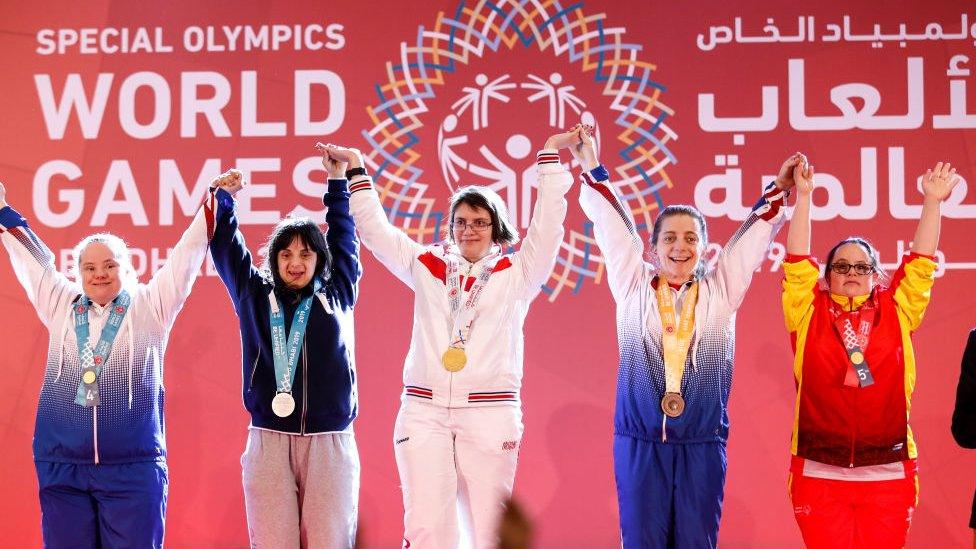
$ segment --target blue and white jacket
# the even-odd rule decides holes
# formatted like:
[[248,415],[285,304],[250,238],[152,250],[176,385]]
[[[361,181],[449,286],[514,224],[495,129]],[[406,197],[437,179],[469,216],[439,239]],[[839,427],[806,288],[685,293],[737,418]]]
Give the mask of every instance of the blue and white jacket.
[[[761,265],[770,244],[784,221],[784,192],[770,184],[747,218],[723,249],[714,268],[699,281],[698,300],[695,309],[695,329],[681,384],[681,392],[687,405],[682,415],[675,418],[665,417],[660,405],[665,389],[665,368],[662,348],[662,327],[655,291],[658,279],[656,268],[644,260],[644,244],[636,229],[631,210],[620,200],[617,190],[609,183],[607,172],[602,166],[584,175],[580,198],[582,209],[593,222],[595,237],[607,269],[609,286],[617,304],[616,318],[619,352],[619,366],[614,425],[615,433],[644,440],[671,443],[726,442],[729,430],[728,405],[734,367],[735,315],[751,282],[755,270]],[[677,291],[676,304],[678,311],[688,284]]]
[[[110,464],[165,460],[163,360],[170,330],[188,295],[206,257],[209,209],[201,208],[165,262],[148,283],[125,288],[132,297],[131,304],[99,376],[100,406],[85,407],[75,403],[81,372],[72,306],[82,294],[80,285],[61,274],[55,267],[53,254],[31,229],[24,218],[9,206],[0,210],[0,239],[8,252],[16,275],[49,333],[46,370],[38,404],[33,445],[34,461],[49,462]],[[102,308],[93,307],[90,313],[90,344],[96,345],[107,314]]]
[[[349,194],[345,179],[329,181],[323,200],[328,209],[326,239],[332,258],[332,270],[314,300],[295,374],[292,392],[296,405],[294,412],[284,418],[276,416],[270,407],[277,391],[270,331],[270,315],[272,298],[285,309],[285,329],[290,329],[292,318],[298,303],[279,294],[272,283],[252,262],[252,256],[240,231],[233,198],[223,189],[217,191],[218,210],[211,252],[216,268],[228,291],[238,316],[242,342],[243,402],[251,417],[251,427],[292,434],[309,435],[348,430],[358,411],[355,366],[353,312],[362,271],[354,223],[349,213]],[[311,284],[304,290],[311,293]]]

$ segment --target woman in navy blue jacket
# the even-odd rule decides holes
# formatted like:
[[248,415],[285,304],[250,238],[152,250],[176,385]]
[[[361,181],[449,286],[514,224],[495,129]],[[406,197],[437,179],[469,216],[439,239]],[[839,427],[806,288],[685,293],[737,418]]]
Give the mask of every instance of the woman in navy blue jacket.
[[242,458],[245,505],[252,547],[352,547],[355,538],[360,466],[352,425],[358,411],[354,357],[353,314],[361,271],[358,242],[349,209],[349,196],[344,164],[324,158],[323,163],[330,177],[325,195],[327,234],[308,218],[286,219],[277,224],[269,239],[267,260],[263,269],[256,268],[242,235],[234,206],[234,196],[246,184],[239,171],[215,193],[220,206],[210,250],[217,270],[233,302],[241,329],[244,404],[251,417],[247,445]]
[[[976,329],[970,332],[962,361],[955,405],[951,427],[954,438],[960,446],[971,449],[976,448]],[[973,506],[969,526],[974,529],[974,548],[976,548],[976,496],[974,496]]]

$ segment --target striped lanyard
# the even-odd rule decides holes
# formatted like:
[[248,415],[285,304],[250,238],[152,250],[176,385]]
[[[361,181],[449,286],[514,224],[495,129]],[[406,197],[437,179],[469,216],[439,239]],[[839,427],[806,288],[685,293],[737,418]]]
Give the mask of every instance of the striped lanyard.
[[481,269],[467,295],[466,299],[462,299],[464,290],[461,286],[460,261],[450,253],[445,253],[444,258],[446,265],[446,281],[453,322],[450,340],[450,348],[464,349],[473,328],[475,307],[481,296],[494,271],[494,268],[501,257],[501,253],[496,253],[481,260],[483,264]]
[[114,342],[131,302],[129,294],[124,290],[112,301],[110,315],[100,335],[99,340],[93,350],[89,341],[90,336],[89,313],[92,303],[88,297],[83,295],[74,307],[74,323],[79,355],[81,362],[81,377],[76,396],[75,403],[85,407],[96,406],[100,404],[98,381],[102,368],[106,364]]
[[299,354],[299,349],[303,343],[311,309],[313,297],[320,288],[320,283],[316,278],[312,294],[302,299],[293,316],[290,328],[286,336],[284,312],[272,295],[272,305],[270,313],[270,324],[273,358],[276,382],[278,392],[290,393],[294,382]]
[[694,282],[687,291],[683,301],[680,319],[676,317],[676,309],[673,295],[669,285],[664,277],[658,276],[656,294],[662,326],[662,338],[663,356],[665,364],[665,392],[670,393],[680,393],[683,374],[688,352],[694,331],[695,317],[695,307],[697,303],[698,283]]
[[833,320],[833,326],[847,354],[849,363],[845,375],[844,385],[850,387],[866,387],[873,384],[874,380],[865,356],[865,351],[868,344],[876,312],[877,298],[873,292],[860,309],[845,312],[834,300],[830,298],[830,310]]

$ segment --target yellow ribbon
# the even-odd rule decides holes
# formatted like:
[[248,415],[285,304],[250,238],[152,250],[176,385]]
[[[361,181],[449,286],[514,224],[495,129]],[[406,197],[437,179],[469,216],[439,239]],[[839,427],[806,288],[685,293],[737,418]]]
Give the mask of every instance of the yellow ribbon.
[[664,277],[659,276],[656,294],[662,326],[662,337],[665,372],[666,392],[680,393],[681,385],[686,359],[694,331],[695,311],[698,292],[698,282],[693,283],[687,291],[683,301],[680,319],[676,318],[675,302],[671,290]]

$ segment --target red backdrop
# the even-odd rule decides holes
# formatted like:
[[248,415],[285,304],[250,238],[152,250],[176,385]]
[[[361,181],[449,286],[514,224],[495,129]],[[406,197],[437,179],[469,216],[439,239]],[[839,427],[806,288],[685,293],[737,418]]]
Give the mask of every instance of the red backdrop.
[[[319,215],[320,172],[311,147],[317,139],[361,148],[368,154],[393,221],[426,242],[437,235],[447,193],[459,183],[496,185],[522,226],[532,202],[532,152],[556,129],[590,117],[599,124],[602,155],[640,222],[650,220],[662,203],[695,203],[707,214],[712,241],[724,243],[768,176],[796,149],[808,153],[825,188],[815,196],[814,251],[822,255],[838,238],[857,233],[876,241],[885,263],[894,263],[915,230],[916,176],[938,160],[950,159],[974,182],[976,101],[966,93],[976,84],[976,11],[964,0],[934,4],[850,2],[843,6],[770,7],[767,3],[500,2],[493,6],[471,1],[414,3],[338,1],[327,3],[258,2],[221,6],[178,1],[146,7],[130,2],[44,3],[0,5],[0,73],[4,74],[0,163],[9,198],[59,256],[88,232],[107,229],[124,236],[137,252],[137,266],[150,272],[178,237],[210,176],[235,165],[249,171],[253,186],[244,231],[255,247],[280,216],[294,211]],[[613,301],[574,188],[560,262],[525,323],[525,433],[515,493],[533,518],[539,547],[612,547],[619,542],[610,450],[616,359]],[[248,419],[241,405],[237,322],[224,289],[211,270],[199,279],[171,336],[167,359],[167,428],[171,482],[167,540],[172,547],[247,546],[239,464]],[[720,538],[727,547],[784,547],[801,545],[784,487],[794,398],[790,351],[779,304],[781,246],[774,245],[740,312],[727,489]],[[911,547],[964,544],[976,458],[953,444],[949,424],[962,346],[973,319],[976,254],[970,240],[976,203],[963,184],[946,206],[941,245],[943,267],[926,320],[916,336],[919,370],[911,420],[920,446],[921,500],[909,538]],[[412,294],[363,250],[365,271],[356,318],[361,414],[355,425],[363,465],[360,524],[368,548],[398,544],[402,511],[391,441],[411,318]],[[39,546],[39,515],[30,446],[47,336],[4,260],[0,264],[2,367],[0,382],[0,511],[10,546]]]

